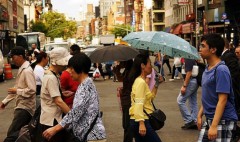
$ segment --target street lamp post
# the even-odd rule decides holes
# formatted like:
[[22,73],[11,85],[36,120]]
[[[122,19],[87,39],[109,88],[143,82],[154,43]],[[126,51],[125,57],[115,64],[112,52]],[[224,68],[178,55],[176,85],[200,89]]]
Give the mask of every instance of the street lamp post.
[[197,24],[197,12],[198,4],[198,0],[195,0],[195,38],[196,36],[195,41],[195,45],[197,49],[198,41],[198,37]]

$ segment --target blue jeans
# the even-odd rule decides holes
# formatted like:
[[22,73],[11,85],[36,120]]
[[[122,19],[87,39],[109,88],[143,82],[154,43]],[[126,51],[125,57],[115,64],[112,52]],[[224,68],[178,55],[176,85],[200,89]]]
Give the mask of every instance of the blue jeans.
[[132,130],[133,134],[135,138],[135,142],[161,142],[161,140],[157,133],[153,129],[150,124],[148,120],[146,120],[144,121],[146,129],[146,134],[145,136],[141,136],[139,133],[139,122],[135,122],[135,120],[131,119],[130,122],[130,126]]
[[[177,100],[178,105],[182,116],[186,124],[192,121],[193,119],[196,123],[197,119],[198,108],[197,103],[197,94],[198,86],[196,78],[191,78],[188,85],[186,89],[186,91],[184,95],[180,94],[182,93],[180,92],[178,97]],[[189,110],[186,104],[187,98],[189,101]]]

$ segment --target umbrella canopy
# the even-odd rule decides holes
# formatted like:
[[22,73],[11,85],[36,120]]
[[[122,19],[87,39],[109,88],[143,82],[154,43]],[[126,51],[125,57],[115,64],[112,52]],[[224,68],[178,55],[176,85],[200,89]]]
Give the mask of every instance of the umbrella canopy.
[[175,35],[164,32],[132,32],[124,37],[123,40],[127,42],[133,47],[135,48],[148,50],[153,51],[160,51],[164,54],[168,55],[172,57],[181,57],[191,59],[199,59],[200,57],[196,48],[190,45],[188,42],[181,38]]
[[89,57],[93,63],[99,63],[109,61],[125,61],[131,59],[132,59],[137,55],[139,54],[139,51],[134,48],[124,45],[117,45],[113,46],[109,46],[101,47],[92,52]]

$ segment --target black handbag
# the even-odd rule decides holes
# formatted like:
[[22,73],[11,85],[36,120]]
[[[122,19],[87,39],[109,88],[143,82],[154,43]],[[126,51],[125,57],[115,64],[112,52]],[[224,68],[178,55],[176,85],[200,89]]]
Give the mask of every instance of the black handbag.
[[150,126],[151,125],[154,130],[159,130],[163,127],[165,123],[166,117],[165,113],[159,109],[156,109],[156,108],[153,102],[152,101],[153,108],[154,106],[154,111],[150,114],[148,114],[144,109],[144,113],[149,117]]

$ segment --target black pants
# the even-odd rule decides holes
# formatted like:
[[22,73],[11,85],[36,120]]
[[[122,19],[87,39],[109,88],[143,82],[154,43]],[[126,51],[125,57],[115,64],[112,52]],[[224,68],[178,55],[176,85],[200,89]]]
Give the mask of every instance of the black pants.
[[11,124],[9,128],[7,133],[7,137],[5,138],[4,142],[15,142],[18,137],[20,129],[24,126],[28,124],[30,121],[32,117],[30,113],[26,110],[22,109],[15,109],[14,114],[14,116]]
[[181,67],[177,67],[177,69],[174,64],[173,66],[172,75],[171,79],[174,79],[175,72],[176,68],[181,74]]
[[129,108],[131,107],[122,107],[122,116],[123,114],[122,119],[122,125],[124,129],[124,137],[123,142],[133,142],[133,134],[130,127],[130,121]]
[[169,61],[169,59],[165,60],[164,59],[162,65],[163,67],[165,63],[166,63],[169,70],[169,73],[171,73],[171,67]]
[[[59,132],[54,135],[49,141],[44,138],[42,138],[41,142],[64,142],[64,135],[65,135],[63,130]],[[42,128],[41,133],[41,134],[46,130],[49,128],[50,128],[53,126],[41,125],[41,130]],[[54,118],[54,126],[58,124],[58,123]]]

